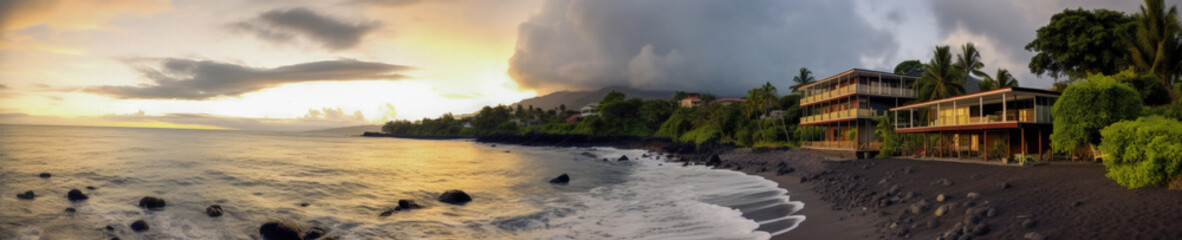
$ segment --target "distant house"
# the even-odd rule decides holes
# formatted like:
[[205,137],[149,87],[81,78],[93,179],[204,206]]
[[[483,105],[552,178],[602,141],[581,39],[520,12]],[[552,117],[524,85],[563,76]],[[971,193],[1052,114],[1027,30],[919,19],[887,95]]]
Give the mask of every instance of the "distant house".
[[597,115],[597,104],[592,103],[594,104],[589,104],[585,106],[580,109],[580,118],[582,117],[586,117],[593,116]]
[[697,96],[690,96],[680,100],[680,106],[683,107],[695,107],[700,105],[701,103],[701,99]]
[[745,101],[745,99],[737,98],[725,98],[714,101],[714,103],[724,105],[732,105],[730,104],[740,103]]
[[582,114],[574,114],[572,115],[566,119],[566,122],[570,123],[571,122],[575,122],[581,119],[582,118]]
[[463,128],[473,128],[473,127],[472,123],[468,122],[464,122],[463,124]]

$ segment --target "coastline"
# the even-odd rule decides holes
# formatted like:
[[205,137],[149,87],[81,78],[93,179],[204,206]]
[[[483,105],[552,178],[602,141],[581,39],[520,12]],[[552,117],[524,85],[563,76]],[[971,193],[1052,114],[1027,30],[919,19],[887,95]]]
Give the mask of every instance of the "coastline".
[[[1182,229],[1172,225],[1182,219],[1182,192],[1163,188],[1127,189],[1106,178],[1102,164],[1055,162],[1032,167],[999,166],[962,162],[932,161],[900,158],[845,160],[828,158],[825,153],[799,149],[743,149],[722,145],[697,146],[656,139],[535,135],[514,137],[504,136],[478,138],[477,142],[518,144],[536,146],[607,146],[619,148],[641,149],[677,155],[677,161],[704,163],[714,153],[722,160],[716,168],[735,170],[772,180],[788,191],[793,201],[802,201],[806,206],[795,215],[805,215],[807,219],[797,228],[771,239],[925,239],[972,234],[975,239],[1182,239]],[[943,202],[938,201],[937,195],[946,195]]]

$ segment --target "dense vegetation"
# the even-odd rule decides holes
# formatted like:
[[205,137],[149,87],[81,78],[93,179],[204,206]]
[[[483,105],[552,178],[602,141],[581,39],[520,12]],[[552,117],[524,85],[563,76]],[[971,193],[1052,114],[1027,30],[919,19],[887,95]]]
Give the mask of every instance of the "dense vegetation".
[[1120,184],[1129,188],[1137,188],[1149,186],[1160,186],[1178,177],[1182,170],[1182,123],[1174,119],[1169,119],[1159,116],[1142,117],[1135,121],[1123,121],[1107,127],[1102,130],[1103,141],[1099,149],[1109,155],[1103,158],[1103,163],[1108,171],[1106,175]]
[[1141,99],[1137,91],[1111,76],[1095,75],[1086,80],[1069,85],[1062,95],[1051,108],[1054,128],[1050,138],[1056,152],[1068,154],[1072,153],[1078,148],[1090,144],[1094,145],[1100,142],[1100,130],[1107,126],[1120,121],[1134,119],[1140,116],[1142,109]]

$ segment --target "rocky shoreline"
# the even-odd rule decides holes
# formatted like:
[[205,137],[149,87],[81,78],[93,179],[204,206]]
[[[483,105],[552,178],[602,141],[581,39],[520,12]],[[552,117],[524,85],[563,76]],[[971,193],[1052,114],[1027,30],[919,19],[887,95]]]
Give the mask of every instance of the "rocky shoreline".
[[796,200],[805,202],[806,207],[798,213],[809,217],[798,228],[772,239],[1182,239],[1182,229],[1173,224],[1182,219],[1182,192],[1159,188],[1129,190],[1104,177],[1105,169],[1100,164],[1059,162],[1030,167],[987,165],[970,162],[941,162],[899,158],[848,160],[834,159],[821,152],[796,149],[741,149],[730,146],[709,145],[701,147],[655,139],[550,135],[484,137],[476,140],[487,143],[506,143],[539,146],[559,146],[578,147],[603,146],[654,151],[674,155],[669,161],[680,161],[684,164],[704,164],[761,176],[779,183]]

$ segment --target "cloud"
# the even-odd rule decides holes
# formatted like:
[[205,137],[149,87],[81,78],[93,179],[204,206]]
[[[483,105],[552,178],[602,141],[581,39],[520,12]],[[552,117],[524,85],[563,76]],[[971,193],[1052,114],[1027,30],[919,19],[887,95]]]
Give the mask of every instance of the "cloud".
[[110,20],[124,15],[145,16],[172,9],[169,0],[112,0],[102,1],[80,0],[0,0],[0,49],[9,47],[17,43],[37,45],[33,48],[55,48],[25,36],[21,36],[15,30],[39,26],[45,26],[57,32],[66,31],[105,29],[112,28],[104,24]]
[[158,63],[160,67],[136,66],[137,70],[146,78],[153,82],[134,86],[98,86],[83,88],[87,92],[106,95],[124,99],[170,99],[203,100],[224,96],[236,96],[289,83],[323,81],[378,80],[385,79],[390,80],[407,78],[406,76],[395,73],[411,69],[412,67],[375,62],[369,62],[347,59],[313,62],[269,68],[258,68],[214,61],[168,58],[148,61]]
[[339,108],[310,109],[305,116],[297,118],[258,118],[238,117],[193,113],[171,113],[156,115],[147,114],[143,111],[127,114],[113,114],[98,116],[89,116],[72,118],[49,116],[30,115],[22,113],[0,113],[0,123],[7,124],[79,125],[88,126],[150,126],[154,123],[165,123],[173,126],[217,128],[243,130],[270,131],[302,131],[351,126],[366,125],[373,125],[358,110],[349,115]]
[[591,89],[609,86],[628,86],[646,89],[679,89],[735,95],[764,82],[784,83],[801,67],[808,67],[820,75],[835,73],[855,67],[876,67],[885,68],[894,66],[868,66],[894,57],[899,46],[891,32],[877,29],[857,15],[850,0],[822,1],[773,1],[647,0],[627,1],[547,0],[537,14],[519,26],[516,51],[510,61],[509,73],[521,86],[546,92],[570,89]]
[[8,88],[7,85],[3,84],[0,84],[0,90],[6,89]]
[[354,0],[350,2],[359,3],[379,6],[394,7],[401,7],[413,5],[418,4],[424,2],[423,0]]
[[351,23],[326,16],[305,8],[292,8],[290,9],[277,9],[261,13],[257,18],[246,21],[231,24],[230,28],[249,33],[267,41],[280,43],[287,42],[295,36],[300,36],[307,40],[318,42],[325,48],[331,50],[342,50],[352,48],[360,43],[364,36],[380,27],[380,22],[365,22]]

